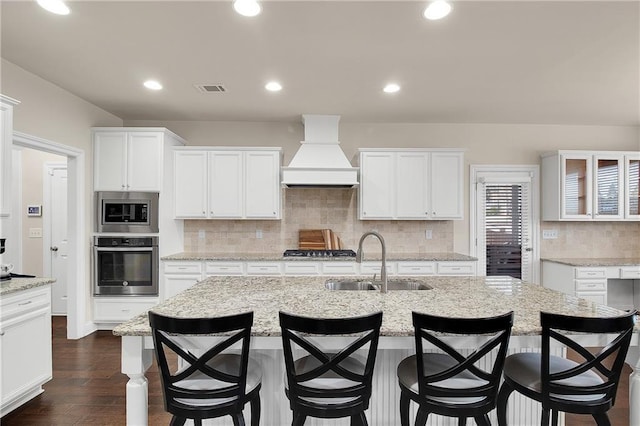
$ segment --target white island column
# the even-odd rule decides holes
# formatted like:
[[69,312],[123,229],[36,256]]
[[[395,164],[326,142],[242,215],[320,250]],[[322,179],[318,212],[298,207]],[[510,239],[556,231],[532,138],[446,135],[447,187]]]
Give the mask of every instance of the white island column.
[[148,426],[148,382],[145,374],[152,363],[153,353],[152,349],[145,348],[145,339],[150,339],[150,337],[136,336],[123,336],[121,351],[122,373],[126,374],[129,378],[126,388],[126,424],[129,426]]

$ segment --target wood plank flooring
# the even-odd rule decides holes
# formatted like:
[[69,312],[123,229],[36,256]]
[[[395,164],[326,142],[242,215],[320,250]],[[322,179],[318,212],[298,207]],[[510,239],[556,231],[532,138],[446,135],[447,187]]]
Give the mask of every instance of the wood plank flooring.
[[[1,426],[50,425],[125,425],[125,386],[128,378],[120,372],[120,338],[113,336],[110,331],[99,331],[80,340],[66,340],[66,317],[53,317],[53,379],[44,386],[45,392],[0,420]],[[149,425],[168,425],[171,417],[164,412],[158,373],[154,362],[147,375],[149,382]],[[626,364],[616,404],[608,413],[613,426],[628,426],[628,378],[632,369]],[[587,416],[567,416],[567,426],[595,425],[593,419]]]

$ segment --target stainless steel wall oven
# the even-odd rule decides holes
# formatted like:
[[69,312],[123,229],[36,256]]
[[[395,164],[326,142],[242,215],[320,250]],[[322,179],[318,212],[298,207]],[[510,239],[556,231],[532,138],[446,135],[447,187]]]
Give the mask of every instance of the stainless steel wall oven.
[[98,233],[116,233],[120,232],[135,233],[158,233],[158,204],[159,194],[150,192],[96,192],[97,204],[96,208],[97,216],[96,220]]
[[126,296],[147,296],[158,295],[158,278],[159,270],[158,237],[117,237],[95,236],[93,245],[94,275],[94,295],[109,296],[121,295]]

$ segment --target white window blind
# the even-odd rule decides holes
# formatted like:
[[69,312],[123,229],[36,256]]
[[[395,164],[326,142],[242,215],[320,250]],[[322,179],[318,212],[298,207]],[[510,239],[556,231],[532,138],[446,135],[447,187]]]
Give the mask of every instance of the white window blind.
[[485,188],[485,216],[486,276],[505,275],[529,280],[530,273],[528,269],[530,252],[530,229],[529,216],[530,203],[529,184],[502,184],[486,183]]
[[619,164],[618,160],[607,160],[599,159],[597,166],[597,178],[598,214],[603,215],[618,215],[619,198]]

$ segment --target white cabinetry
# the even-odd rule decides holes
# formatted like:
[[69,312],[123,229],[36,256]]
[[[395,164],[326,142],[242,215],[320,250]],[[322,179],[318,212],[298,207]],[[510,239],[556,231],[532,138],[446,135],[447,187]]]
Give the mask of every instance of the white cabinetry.
[[1,401],[0,416],[3,416],[44,391],[41,386],[52,378],[51,299],[50,285],[47,286],[26,290],[4,297],[0,301],[0,393]]
[[583,298],[599,304],[607,305],[607,286],[608,280],[607,268],[603,267],[577,267],[546,261],[542,261],[542,282],[543,286],[571,295]]
[[558,151],[542,155],[542,219],[550,221],[593,221],[639,220],[640,216],[637,211],[638,199],[637,193],[638,183],[637,163],[638,153],[607,151]]
[[164,262],[164,283],[162,291],[163,297],[165,300],[189,288],[202,279],[202,274],[203,266],[201,261],[177,261],[175,262]]
[[13,123],[13,109],[15,105],[19,104],[19,101],[13,99],[0,94],[0,217],[5,217],[10,215],[11,209],[11,199],[12,155]]
[[244,150],[232,149],[220,149],[194,150],[186,148],[174,150],[174,173],[175,218],[244,219],[279,219],[281,214],[280,163],[281,149]]
[[185,143],[178,136],[163,128],[93,128],[94,164],[94,191],[139,191],[158,192],[162,191],[163,162],[165,142],[168,142],[173,145]]
[[99,329],[111,329],[116,325],[132,318],[137,315],[149,310],[154,306],[158,304],[159,300],[157,297],[117,296],[119,297],[104,297],[100,296],[93,298],[94,320]]
[[430,150],[422,149],[400,150],[378,149],[360,149],[360,160],[359,215],[361,220],[387,219],[404,220],[428,220],[462,219],[463,215],[463,152],[459,150]]

